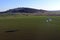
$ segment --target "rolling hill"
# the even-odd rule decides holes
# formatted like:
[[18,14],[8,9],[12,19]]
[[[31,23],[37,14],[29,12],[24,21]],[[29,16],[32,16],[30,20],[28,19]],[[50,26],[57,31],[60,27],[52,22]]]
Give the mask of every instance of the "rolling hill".
[[0,13],[1,14],[14,14],[12,15],[17,14],[25,14],[23,15],[27,14],[31,15],[29,14],[34,15],[43,15],[56,16],[60,16],[60,11],[51,11],[39,9],[29,8],[23,7],[19,7],[21,8],[15,8],[11,9],[1,12]]
[[45,12],[47,10],[44,10],[40,9],[42,10],[32,8],[28,8],[22,7],[21,8],[17,8],[6,10],[8,11],[0,12],[1,13],[36,13],[41,12]]

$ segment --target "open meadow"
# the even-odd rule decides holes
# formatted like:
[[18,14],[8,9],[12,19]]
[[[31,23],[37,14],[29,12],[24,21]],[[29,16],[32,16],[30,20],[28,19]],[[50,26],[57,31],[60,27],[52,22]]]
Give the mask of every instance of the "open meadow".
[[[7,17],[0,17],[0,40],[60,40],[60,16],[9,16]],[[52,21],[50,22],[46,22],[47,17],[53,18],[52,19]],[[18,30],[14,32],[5,32],[8,30]]]

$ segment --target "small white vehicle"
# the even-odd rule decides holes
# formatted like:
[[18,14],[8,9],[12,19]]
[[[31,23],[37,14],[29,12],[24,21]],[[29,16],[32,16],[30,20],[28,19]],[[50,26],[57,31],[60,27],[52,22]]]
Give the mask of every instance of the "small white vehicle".
[[49,22],[53,20],[51,18],[47,18],[46,22]]

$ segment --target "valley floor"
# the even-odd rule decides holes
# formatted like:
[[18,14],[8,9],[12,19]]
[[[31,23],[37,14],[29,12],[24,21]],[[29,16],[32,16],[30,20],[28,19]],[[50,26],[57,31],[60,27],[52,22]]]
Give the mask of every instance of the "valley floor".
[[[0,17],[0,40],[60,40],[60,16],[18,16],[16,17],[11,16],[9,17]],[[53,20],[50,22],[46,22],[46,21],[48,17],[49,17]],[[18,31],[12,32],[5,32],[8,30],[15,30],[16,29]]]

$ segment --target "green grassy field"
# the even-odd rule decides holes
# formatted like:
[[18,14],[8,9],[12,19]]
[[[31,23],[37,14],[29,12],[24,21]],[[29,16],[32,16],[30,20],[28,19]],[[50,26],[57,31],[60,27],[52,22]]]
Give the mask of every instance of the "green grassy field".
[[[46,20],[48,16],[18,16],[16,17],[10,16],[6,17],[0,17],[0,40],[60,40],[60,16],[50,16],[52,19],[52,21],[47,23]],[[12,32],[8,32],[8,33],[4,31],[8,30],[12,30],[10,29],[16,29],[20,31]]]

